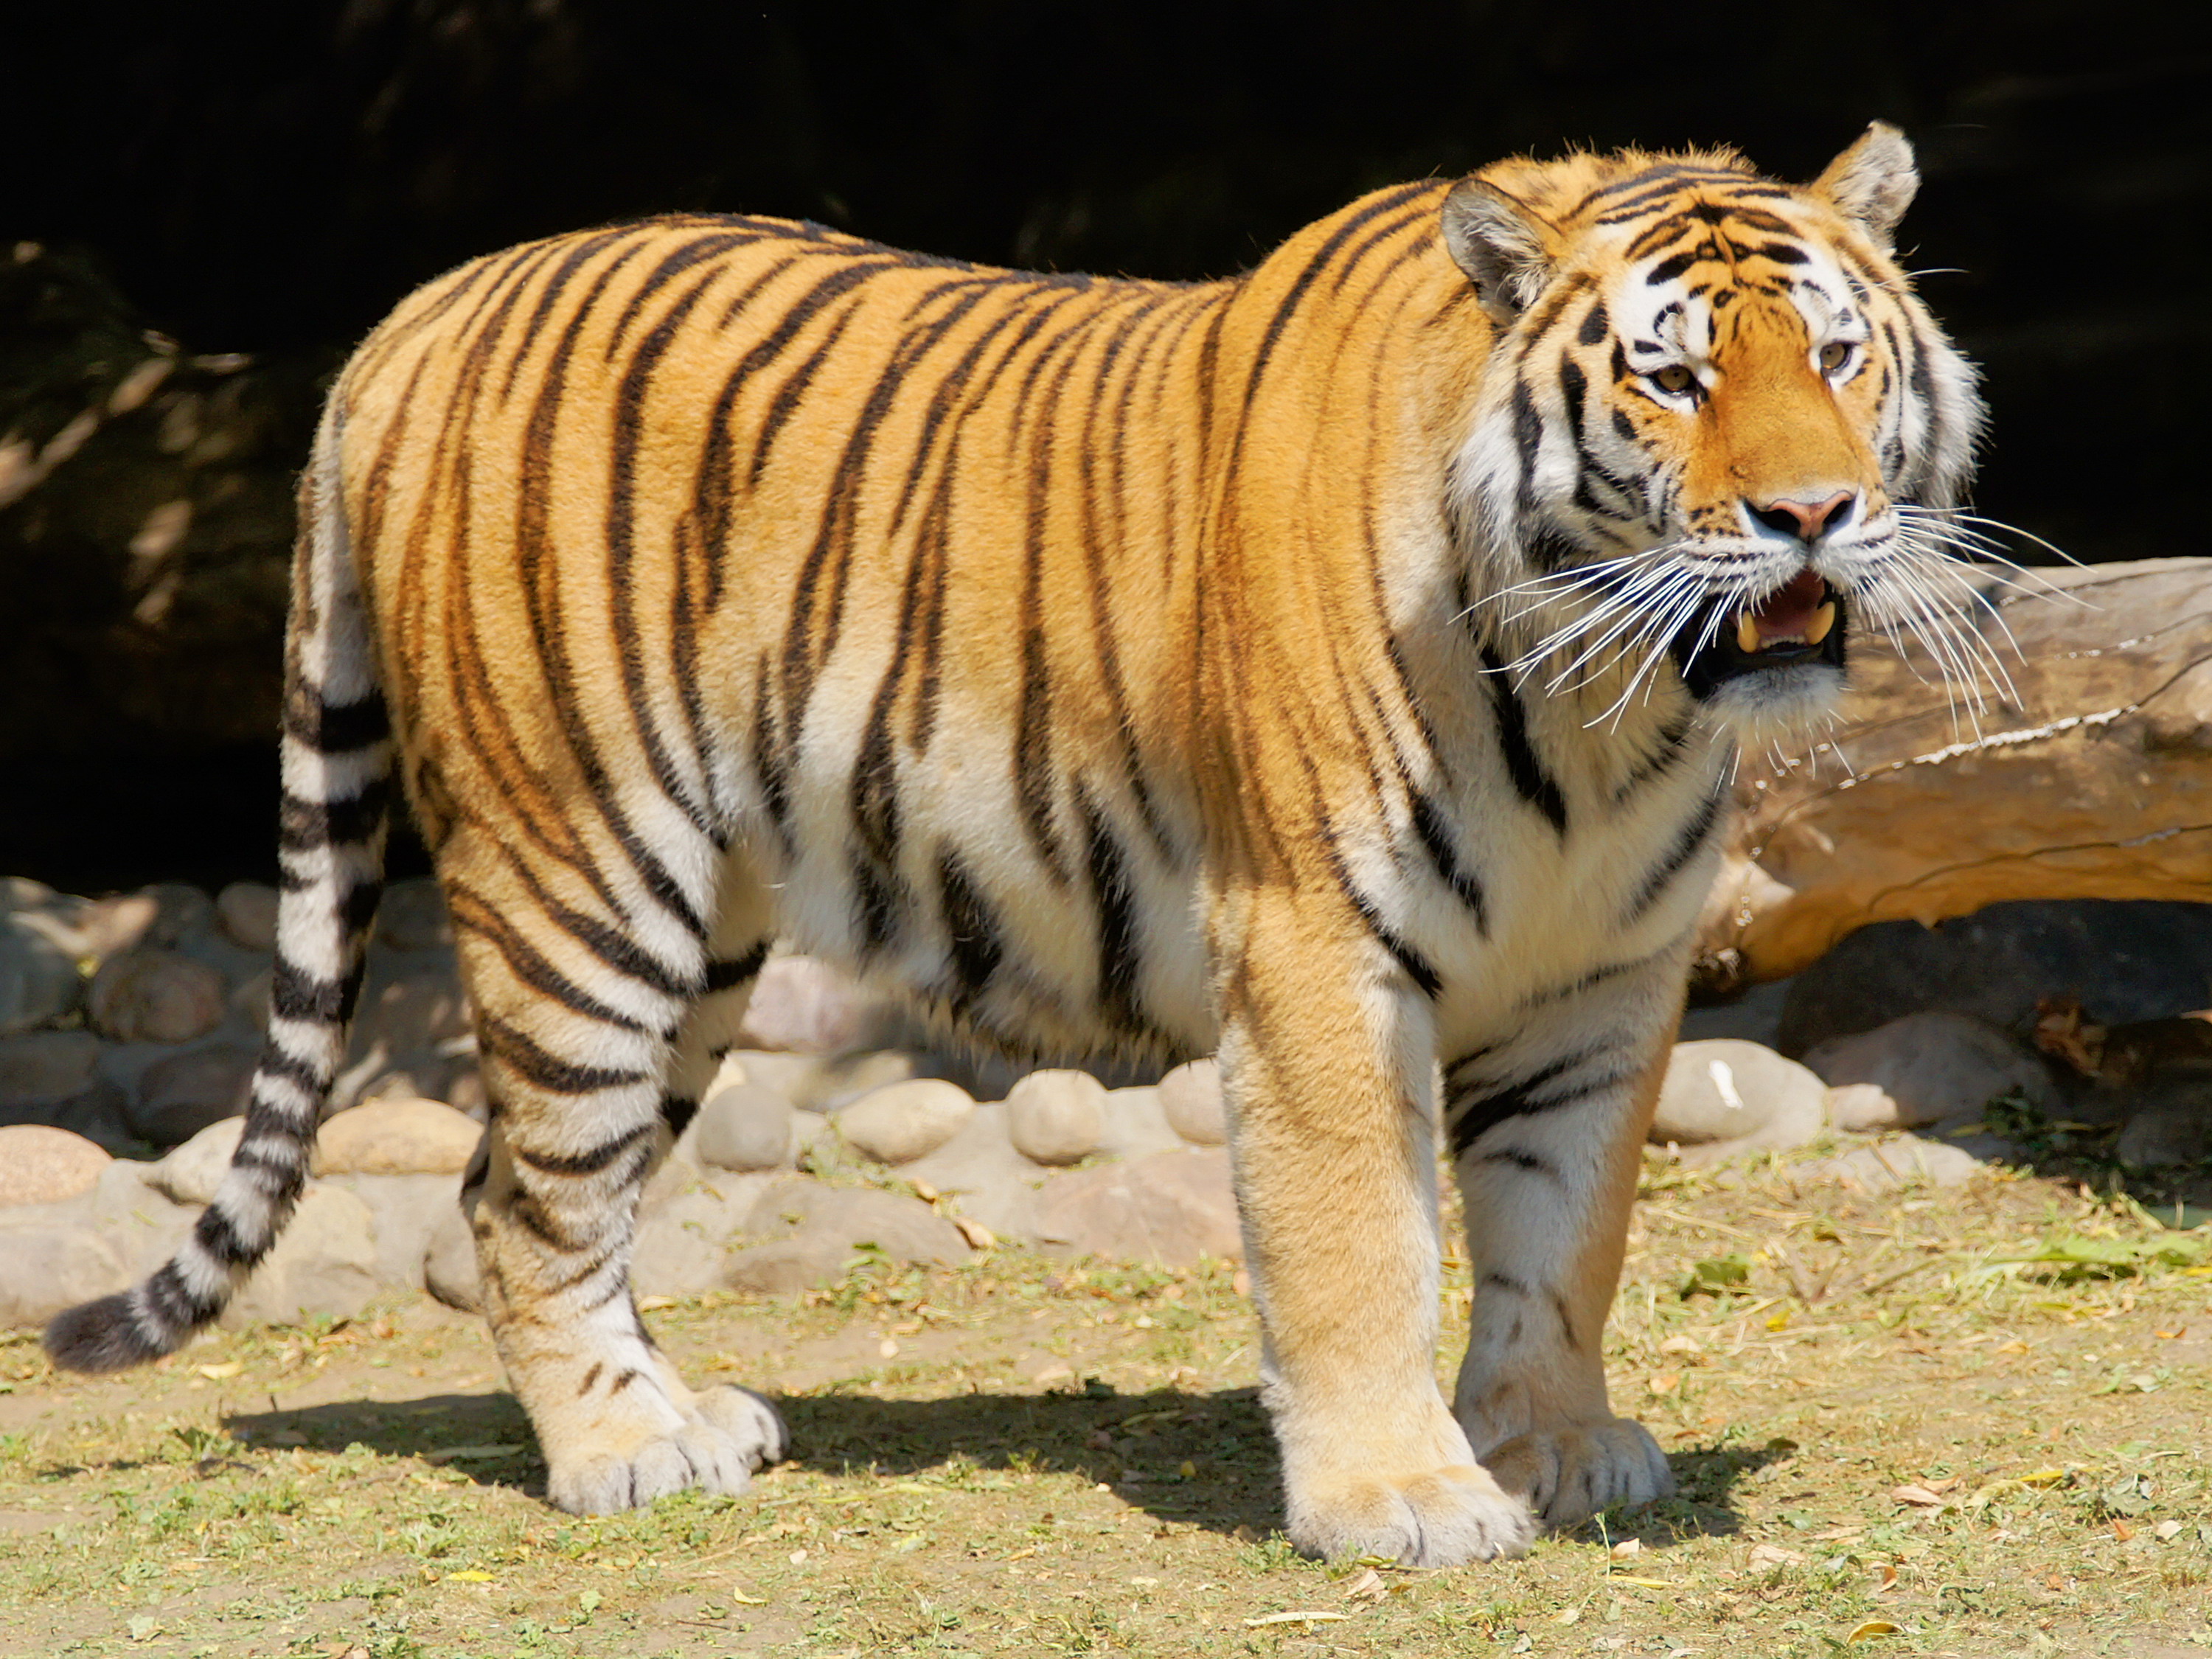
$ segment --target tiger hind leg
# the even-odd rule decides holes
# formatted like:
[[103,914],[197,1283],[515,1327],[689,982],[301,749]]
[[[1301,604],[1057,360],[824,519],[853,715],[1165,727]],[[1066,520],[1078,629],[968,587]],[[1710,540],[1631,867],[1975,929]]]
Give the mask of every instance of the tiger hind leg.
[[519,939],[495,907],[473,902],[465,885],[448,883],[461,952],[476,1008],[494,1121],[462,1194],[477,1248],[484,1311],[514,1390],[529,1415],[547,1463],[549,1500],[572,1513],[603,1513],[637,1505],[689,1486],[729,1495],[744,1491],[755,1469],[785,1455],[789,1437],[767,1399],[736,1387],[690,1389],[646,1330],[629,1281],[638,1201],[647,1178],[680,1133],[712,1071],[719,1028],[734,1024],[766,951],[758,921],[743,903],[727,909],[680,980],[628,961],[631,974],[579,971],[585,942],[571,937],[549,951]]

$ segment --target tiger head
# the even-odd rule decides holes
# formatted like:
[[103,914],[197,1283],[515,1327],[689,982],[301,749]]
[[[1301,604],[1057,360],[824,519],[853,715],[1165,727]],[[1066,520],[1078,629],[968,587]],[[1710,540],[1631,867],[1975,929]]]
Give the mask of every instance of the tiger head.
[[1952,514],[1970,479],[1983,415],[1972,367],[1948,343],[1892,258],[1892,234],[1919,182],[1910,146],[1896,130],[1876,124],[1808,186],[1765,179],[1732,153],[1577,155],[1556,162],[1507,161],[1456,185],[1443,208],[1443,240],[1497,331],[1470,435],[1455,461],[1455,501],[1519,671],[1560,687],[1597,688],[1610,714],[1674,676],[1710,720],[1761,743],[1826,715],[1841,691],[1852,621],[1918,632],[1956,678],[1984,647],[1960,620],[1969,593],[1948,553],[1976,539]]

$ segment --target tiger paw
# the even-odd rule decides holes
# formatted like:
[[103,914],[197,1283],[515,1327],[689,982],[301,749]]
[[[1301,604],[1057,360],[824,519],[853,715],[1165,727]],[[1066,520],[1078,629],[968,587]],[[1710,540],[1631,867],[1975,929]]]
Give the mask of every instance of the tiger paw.
[[735,1387],[722,1387],[693,1395],[679,1418],[652,1425],[639,1425],[617,1441],[603,1433],[575,1456],[557,1456],[549,1449],[548,1500],[562,1510],[581,1514],[607,1513],[642,1505],[688,1487],[732,1497],[747,1491],[754,1470],[781,1459],[789,1449],[788,1431],[775,1408],[764,1397]]
[[1674,1488],[1671,1468],[1652,1436],[1639,1424],[1623,1418],[1521,1435],[1493,1449],[1482,1461],[1501,1487],[1522,1499],[1547,1526],[1564,1528],[1619,1504],[1639,1504],[1672,1495]]
[[1301,1554],[1334,1560],[1371,1555],[1412,1567],[1443,1567],[1522,1555],[1538,1530],[1528,1507],[1476,1465],[1460,1464],[1395,1477],[1371,1474],[1298,1483],[1288,1498],[1287,1532]]

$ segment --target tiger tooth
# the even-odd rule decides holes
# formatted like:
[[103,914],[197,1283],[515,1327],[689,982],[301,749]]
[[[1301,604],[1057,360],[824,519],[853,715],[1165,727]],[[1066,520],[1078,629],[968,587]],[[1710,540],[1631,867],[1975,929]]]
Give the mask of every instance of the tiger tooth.
[[1760,648],[1760,640],[1752,611],[1747,610],[1739,612],[1736,631],[1736,642],[1740,650],[1747,655],[1756,654]]
[[1805,635],[1808,644],[1818,646],[1832,629],[1836,617],[1836,607],[1832,600],[1824,602],[1814,613],[1807,627]]

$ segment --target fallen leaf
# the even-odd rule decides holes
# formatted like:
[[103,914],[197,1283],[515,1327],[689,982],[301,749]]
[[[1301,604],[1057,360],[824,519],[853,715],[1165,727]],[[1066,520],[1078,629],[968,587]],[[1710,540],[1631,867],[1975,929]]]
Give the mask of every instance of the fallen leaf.
[[1642,1540],[1636,1538],[1630,1538],[1612,1545],[1608,1553],[1613,1558],[1622,1559],[1633,1556],[1641,1553],[1644,1547]]
[[1625,1584],[1658,1590],[1670,1590],[1678,1587],[1672,1582],[1622,1574],[1608,1574],[1605,1582],[1610,1584]]
[[998,1241],[992,1231],[978,1221],[965,1217],[954,1217],[952,1220],[954,1225],[971,1249],[984,1250],[994,1248]]
[[1572,1626],[1580,1620],[1583,1610],[1580,1606],[1569,1606],[1553,1615],[1553,1622],[1563,1626]]
[[878,1343],[878,1353],[882,1358],[888,1358],[896,1357],[900,1352],[900,1346],[895,1340],[886,1337]]
[[1647,1386],[1651,1395],[1662,1397],[1670,1395],[1679,1391],[1682,1376],[1680,1371],[1669,1370],[1655,1373],[1647,1379]]
[[238,1360],[219,1364],[204,1364],[197,1367],[198,1375],[212,1380],[223,1380],[240,1374],[244,1368],[243,1363]]
[[1747,1565],[1753,1570],[1767,1567],[1802,1565],[1805,1559],[1802,1553],[1772,1544],[1759,1543],[1751,1547],[1747,1559]]
[[1885,1564],[1882,1568],[1882,1581],[1872,1593],[1878,1595],[1894,1590],[1899,1584],[1899,1576],[1894,1564]]
[[727,1592],[728,1598],[732,1604],[743,1606],[764,1606],[768,1604],[766,1599],[752,1596],[733,1588]]
[[913,1179],[909,1182],[916,1197],[927,1203],[935,1204],[941,1195],[931,1182],[921,1179]]
[[677,1306],[677,1298],[665,1295],[651,1295],[638,1299],[637,1307],[640,1312],[656,1311]]
[[1908,1506],[1938,1509],[1948,1507],[1948,1501],[1926,1486],[1919,1484],[1904,1484],[1892,1489],[1887,1496],[1896,1502]]
[[1343,1590],[1343,1599],[1350,1601],[1364,1600],[1380,1601],[1386,1598],[1389,1593],[1388,1587],[1382,1577],[1373,1567],[1365,1569]]
[[489,1583],[494,1581],[494,1574],[480,1570],[462,1570],[447,1573],[444,1576],[447,1582],[480,1583]]
[[1341,1622],[1349,1620],[1350,1615],[1334,1611],[1322,1610],[1293,1610],[1246,1619],[1243,1621],[1244,1627],[1253,1629],[1301,1622]]
[[1856,1644],[1881,1637],[1904,1633],[1901,1626],[1885,1620],[1870,1620],[1863,1622],[1853,1629],[1845,1638],[1846,1644]]
[[2124,1519],[2115,1516],[2111,1522],[2111,1528],[2116,1539],[2123,1542],[2130,1541],[2134,1535],[2134,1528]]
[[1233,1292],[1240,1297],[1250,1295],[1252,1282],[1249,1270],[1239,1267],[1232,1277],[1231,1286]]

